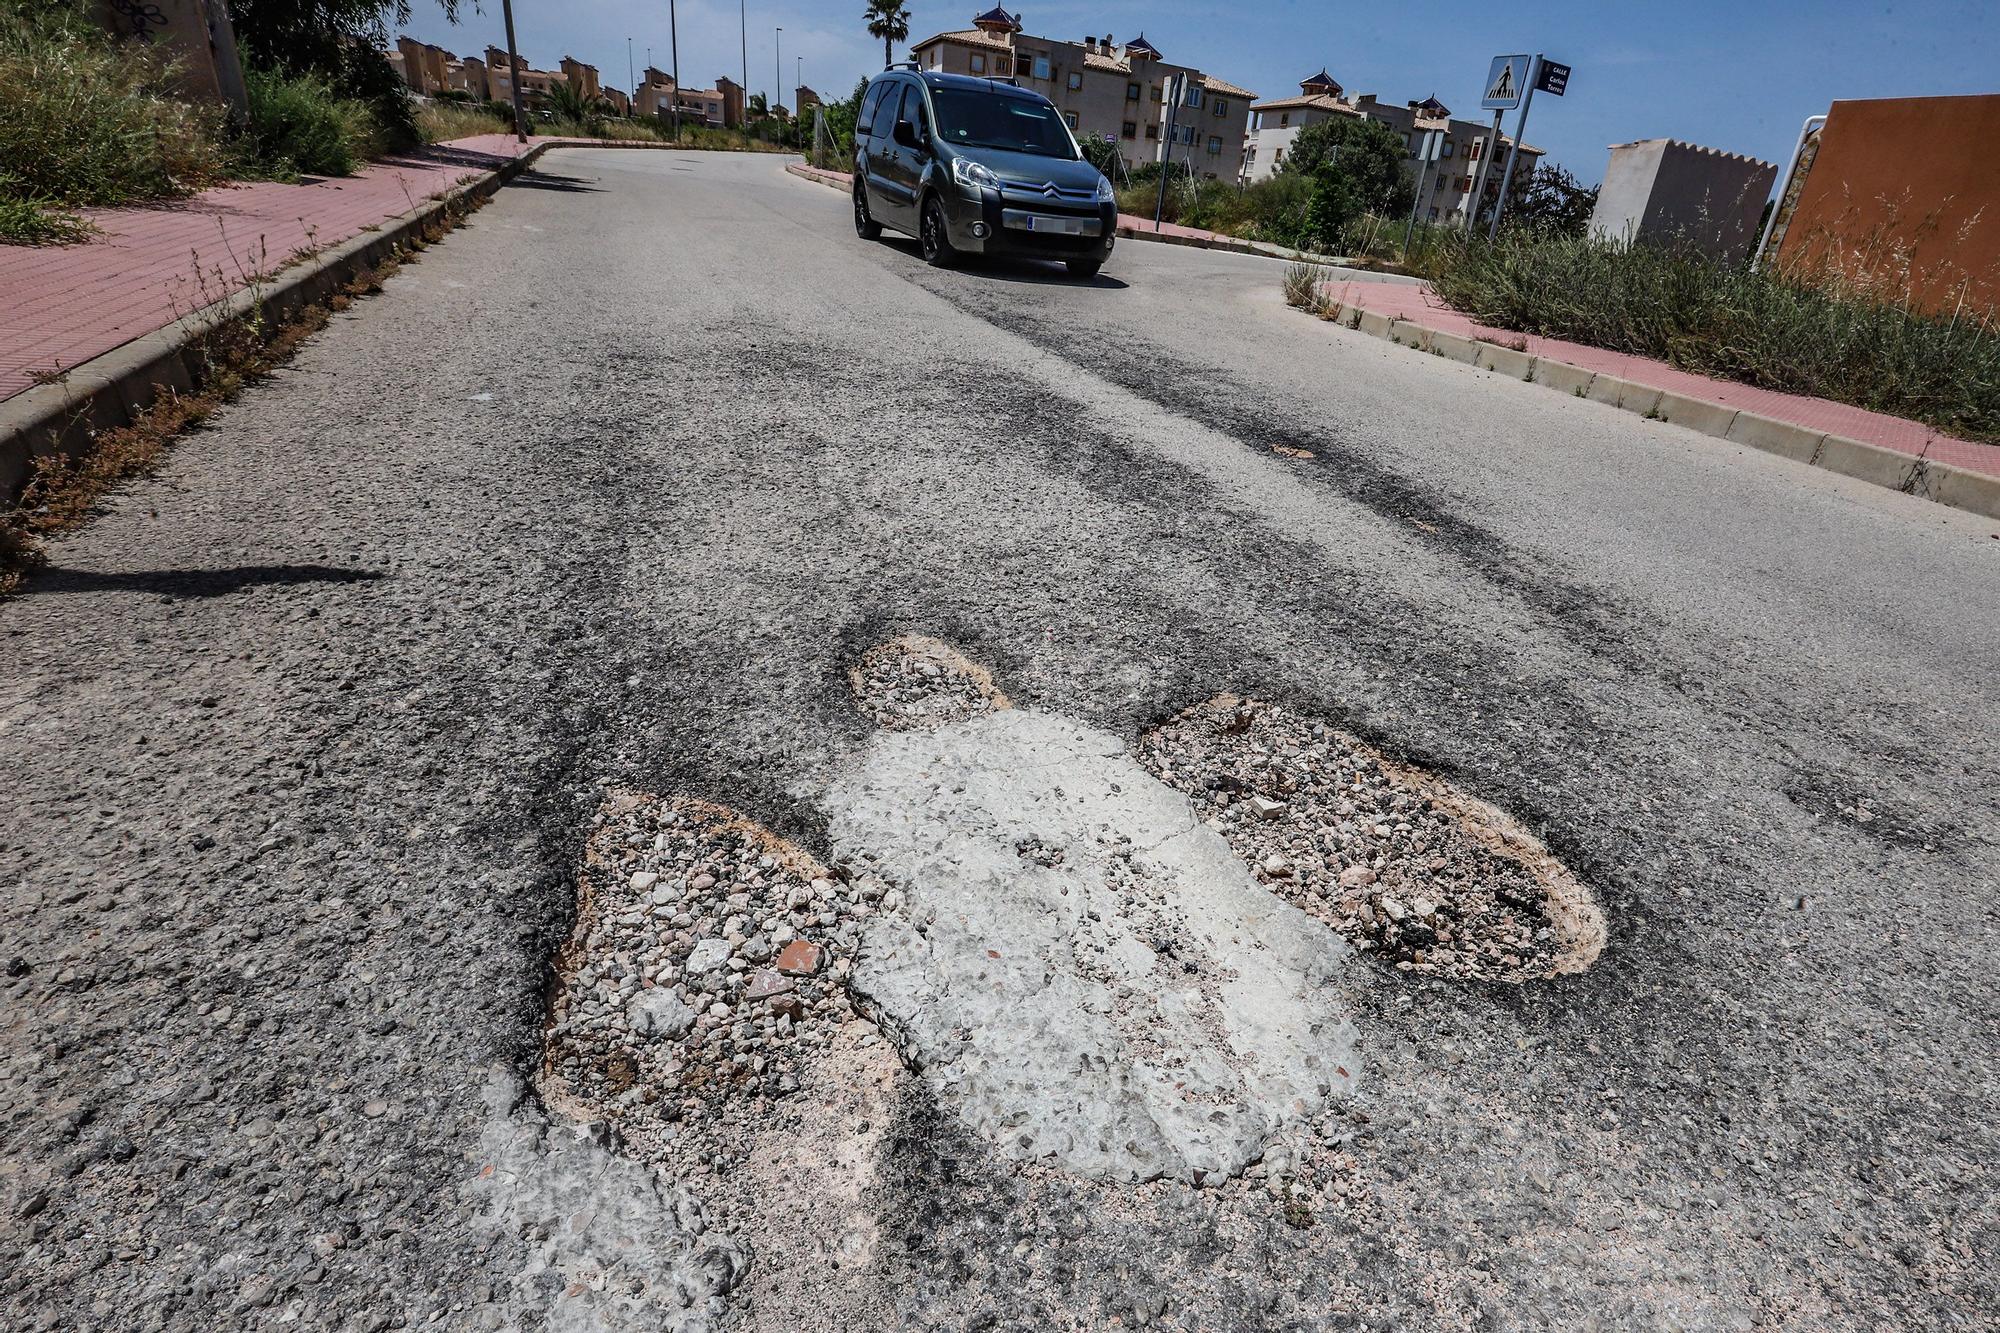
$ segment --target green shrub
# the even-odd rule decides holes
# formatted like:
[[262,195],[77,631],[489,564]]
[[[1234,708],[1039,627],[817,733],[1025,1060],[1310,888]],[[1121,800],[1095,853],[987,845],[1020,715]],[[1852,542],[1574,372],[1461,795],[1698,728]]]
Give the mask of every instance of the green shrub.
[[1877,299],[1822,273],[1786,273],[1717,262],[1691,250],[1619,245],[1522,229],[1505,229],[1495,243],[1454,233],[1436,238],[1424,256],[1425,269],[1442,299],[1485,324],[1662,359],[1684,369],[1787,392],[1818,396],[1919,420],[1966,438],[2000,443],[2000,327],[1991,316],[1938,318]]
[[284,179],[301,175],[346,176],[381,149],[380,129],[368,104],[336,95],[329,85],[313,75],[288,76],[271,70],[249,69],[244,72],[251,116],[241,144],[246,172]]
[[173,68],[142,47],[118,44],[68,6],[0,5],[0,165],[7,175],[0,196],[16,201],[37,200],[59,206],[98,206],[189,194],[223,178],[220,110],[194,106],[172,96]]

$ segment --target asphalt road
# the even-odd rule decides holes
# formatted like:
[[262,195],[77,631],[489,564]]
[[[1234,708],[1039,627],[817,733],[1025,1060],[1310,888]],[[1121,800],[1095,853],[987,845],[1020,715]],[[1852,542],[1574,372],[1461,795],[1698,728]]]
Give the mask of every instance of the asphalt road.
[[1366,1082],[1331,1118],[1366,1205],[1298,1227],[1256,1189],[1064,1182],[1009,1166],[905,1081],[868,1198],[886,1232],[869,1266],[834,1271],[755,1234],[748,1277],[681,1324],[870,1328],[1895,1329],[1977,1327],[1999,1308],[1994,966],[2000,858],[2000,546],[1993,523],[1310,321],[1280,304],[1276,262],[1125,242],[1093,285],[1029,265],[929,271],[908,244],[854,239],[844,198],[755,156],[565,151],[350,311],[53,551],[53,566],[0,611],[0,1322],[28,1329],[617,1326],[569,1297],[589,1276],[532,1261],[596,1214],[637,1213],[612,1282],[655,1282],[644,1208],[591,1145],[595,1203],[479,1190],[498,1130],[540,1123],[516,1084],[538,1060],[552,950],[571,928],[578,856],[604,791],[622,786],[722,801],[826,856],[823,792],[870,734],[843,679],[857,653],[900,632],[936,635],[988,667],[1016,702],[1124,736],[1225,690],[1327,718],[1515,813],[1577,870],[1603,903],[1610,943],[1585,974],[1519,986],[1461,984],[1363,968],[1347,988]]

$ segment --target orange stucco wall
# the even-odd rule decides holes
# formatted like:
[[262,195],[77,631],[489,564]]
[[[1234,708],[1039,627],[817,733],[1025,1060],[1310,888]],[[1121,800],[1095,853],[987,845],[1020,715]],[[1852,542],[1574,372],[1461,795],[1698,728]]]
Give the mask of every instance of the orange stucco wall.
[[1950,310],[1960,305],[2000,313],[2000,169],[1995,166],[1994,144],[2000,143],[2000,95],[1835,102],[1778,253],[1782,265],[1830,265],[1898,300],[1907,293],[1924,310]]

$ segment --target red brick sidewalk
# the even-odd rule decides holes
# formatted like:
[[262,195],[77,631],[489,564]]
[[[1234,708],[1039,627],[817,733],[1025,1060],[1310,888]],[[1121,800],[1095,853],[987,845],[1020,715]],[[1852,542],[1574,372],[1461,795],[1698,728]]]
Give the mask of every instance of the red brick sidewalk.
[[1969,442],[1945,435],[1924,424],[1823,399],[1773,391],[1683,371],[1662,362],[1566,341],[1530,336],[1484,326],[1445,305],[1426,285],[1339,281],[1326,284],[1328,297],[1350,310],[1360,309],[1462,337],[1527,351],[1530,355],[1720,405],[1993,476],[2000,476],[2000,446]]
[[0,246],[0,401],[29,388],[38,374],[68,369],[160,328],[283,267],[305,252],[337,244],[428,202],[461,183],[478,178],[538,144],[569,142],[539,138],[524,146],[505,133],[464,139],[371,165],[353,177],[293,185],[258,183],[221,187],[178,201],[147,207],[92,210],[87,215],[104,233],[87,244],[60,248]]

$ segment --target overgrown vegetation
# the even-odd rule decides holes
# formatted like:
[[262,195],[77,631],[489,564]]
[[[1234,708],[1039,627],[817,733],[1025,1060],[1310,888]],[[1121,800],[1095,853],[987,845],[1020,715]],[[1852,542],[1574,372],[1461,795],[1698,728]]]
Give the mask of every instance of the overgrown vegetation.
[[416,121],[419,136],[425,143],[437,143],[489,134],[509,132],[512,128],[512,110],[502,103],[449,100],[435,100],[418,111]]
[[249,124],[237,144],[240,174],[288,180],[304,175],[345,176],[391,145],[367,101],[339,96],[330,85],[314,74],[288,75],[272,70],[246,69],[244,75],[250,110]]
[[1612,244],[1523,227],[1504,230],[1497,242],[1457,237],[1442,240],[1426,257],[1427,276],[1446,302],[1485,324],[1657,358],[1688,370],[1782,391],[1818,396],[1910,418],[1965,438],[2000,443],[2000,328],[1990,316],[1933,317],[1861,289],[1827,269],[1786,272],[1718,262],[1688,248]]
[[[413,12],[407,0],[230,0],[230,14],[245,65],[294,77],[309,76],[325,86],[335,98],[364,104],[374,123],[378,145],[387,151],[417,145],[416,112],[403,83],[381,52],[390,42],[390,20],[406,24]],[[436,0],[445,17],[456,22],[459,0]]]
[[33,244],[79,240],[89,228],[70,210],[185,195],[222,179],[225,169],[219,112],[189,104],[173,95],[173,69],[144,50],[117,45],[76,5],[49,0],[0,0],[0,240]]

